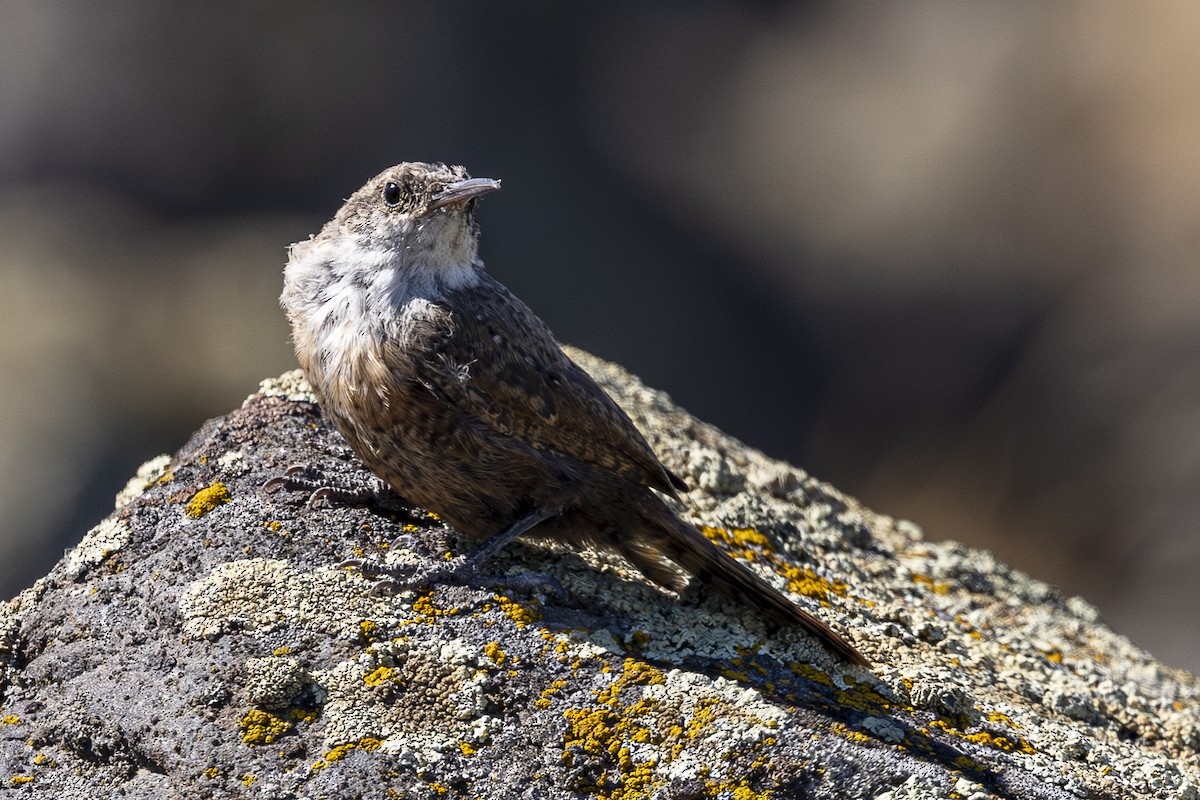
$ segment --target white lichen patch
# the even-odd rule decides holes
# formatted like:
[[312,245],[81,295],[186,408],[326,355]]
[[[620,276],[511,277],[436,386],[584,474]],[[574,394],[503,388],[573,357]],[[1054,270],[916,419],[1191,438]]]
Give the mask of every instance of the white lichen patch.
[[[907,669],[899,671],[903,682],[896,689],[907,688],[907,700],[916,708],[927,710],[944,717],[958,717],[971,714],[975,707],[975,697],[962,671],[949,664],[935,664],[926,669]],[[888,683],[895,685],[894,680]]]
[[23,620],[26,614],[35,609],[37,604],[51,587],[51,582],[46,578],[39,578],[29,587],[21,591],[14,597],[0,604],[0,686],[4,686],[18,672],[10,665],[17,660],[10,657],[19,648],[22,637]]
[[[291,401],[316,403],[316,397],[300,369],[296,369],[284,373],[276,378],[272,378],[261,381],[257,395],[272,397],[282,397]],[[251,395],[246,402],[252,400],[256,395]]]
[[366,651],[323,672],[314,673],[314,678],[328,694],[322,710],[326,748],[366,739],[379,741],[381,749],[397,757],[400,762],[423,769],[441,760],[447,752],[459,751],[463,742],[480,744],[494,731],[500,722],[484,713],[487,703],[486,691],[490,676],[485,657],[466,641],[455,640],[395,641],[372,644]]
[[875,800],[939,800],[952,798],[949,791],[926,779],[922,779],[915,775],[911,775],[900,785],[895,788],[876,795]]
[[303,691],[311,679],[307,669],[300,660],[294,657],[281,655],[249,658],[246,663],[246,679],[244,690],[246,702],[262,708],[276,710],[285,708],[291,704],[294,698]]
[[881,740],[893,744],[898,744],[904,741],[905,735],[904,728],[895,721],[890,719],[875,717],[866,717],[861,723],[862,727]]
[[805,471],[783,462],[763,458],[752,459],[746,471],[745,485],[756,493],[765,494],[782,499],[790,499],[798,492],[802,491],[804,484],[810,478]]
[[610,655],[622,654],[627,650],[608,629],[599,629],[592,631],[572,631],[569,635],[557,634],[552,634],[557,640],[571,642],[570,646],[564,647],[564,652],[570,653],[571,657],[586,661]]
[[684,473],[684,477],[690,485],[710,495],[735,495],[745,488],[746,480],[744,474],[721,453],[714,449],[697,446],[688,451],[688,459]]
[[63,565],[64,572],[73,580],[78,579],[87,570],[98,565],[111,555],[127,545],[131,534],[130,530],[124,522],[110,517],[89,531],[77,545],[67,552]]
[[984,787],[965,778],[959,778],[955,782],[952,796],[960,798],[963,800],[991,800],[992,796]]
[[243,451],[239,450],[226,452],[216,460],[218,465],[231,474],[240,474],[246,470],[244,463],[245,457]]
[[264,559],[247,559],[220,564],[205,577],[191,582],[178,603],[185,634],[190,637],[211,639],[227,633],[266,633],[286,625],[301,625],[310,630],[351,638],[357,637],[358,622],[378,615],[384,601],[369,596],[362,590],[363,580],[333,568],[305,571],[294,568],[288,562]]
[[171,459],[169,455],[163,454],[151,459],[141,465],[133,476],[115,497],[115,508],[120,508],[140,496],[154,483],[166,475]]

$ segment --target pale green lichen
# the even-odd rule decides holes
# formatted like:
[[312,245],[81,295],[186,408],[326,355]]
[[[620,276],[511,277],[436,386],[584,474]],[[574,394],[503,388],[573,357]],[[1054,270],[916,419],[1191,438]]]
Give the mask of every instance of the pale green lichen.
[[185,635],[198,638],[214,638],[230,631],[249,633],[271,631],[287,625],[303,625],[310,630],[357,639],[360,623],[371,609],[379,609],[386,601],[366,595],[360,588],[362,581],[332,567],[313,571],[298,570],[285,561],[266,559],[246,559],[219,564],[206,576],[191,583],[180,598],[179,607]]
[[127,545],[132,534],[126,523],[117,519],[109,518],[90,530],[79,543],[67,553],[63,567],[67,575],[74,579],[78,579],[89,569],[101,564],[107,558]]
[[247,398],[243,405],[250,402],[259,396],[272,397],[281,397],[294,402],[302,402],[317,403],[316,397],[300,369],[296,369],[284,373],[276,378],[266,379],[260,382],[258,393]]
[[156,483],[165,482],[170,479],[168,469],[171,462],[170,456],[163,454],[151,459],[141,465],[134,476],[126,484],[116,496],[114,505],[118,509],[135,499]]
[[244,691],[247,702],[265,709],[277,710],[289,707],[294,699],[304,691],[311,678],[303,663],[296,658],[283,655],[251,658],[246,661],[246,680]]

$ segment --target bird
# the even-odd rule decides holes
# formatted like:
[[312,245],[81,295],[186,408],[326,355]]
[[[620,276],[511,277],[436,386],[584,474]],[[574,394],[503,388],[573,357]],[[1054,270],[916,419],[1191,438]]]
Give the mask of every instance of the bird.
[[[407,501],[432,513],[471,539],[476,548],[452,565],[456,577],[468,577],[517,536],[612,550],[630,562],[652,583],[679,593],[695,580],[780,625],[800,626],[844,662],[870,668],[870,663],[845,639],[710,541],[665,502],[689,490],[685,481],[665,466],[628,416],[596,382],[562,350],[546,323],[485,270],[479,254],[479,198],[501,189],[500,180],[471,177],[462,166],[407,161],[384,170],[351,195],[319,233],[290,247],[280,302],[290,324],[296,357],[325,415],[371,471]],[[448,575],[444,565],[395,580],[408,588]]]

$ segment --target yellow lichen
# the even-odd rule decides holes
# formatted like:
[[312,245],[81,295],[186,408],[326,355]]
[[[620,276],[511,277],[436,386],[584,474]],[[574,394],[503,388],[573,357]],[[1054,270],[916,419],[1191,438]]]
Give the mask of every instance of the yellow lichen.
[[503,665],[507,658],[505,653],[497,641],[491,641],[484,645],[484,652],[496,665]]
[[378,749],[382,743],[380,739],[372,737],[364,737],[359,740],[338,745],[333,748],[324,754],[324,762],[333,762],[338,761],[344,758],[351,752],[356,749],[367,751],[373,751]]
[[930,722],[929,726],[967,741],[988,746],[1006,752],[1016,752],[1028,755],[1037,752],[1024,738],[1016,734],[1008,735],[984,730],[973,733],[966,733],[960,730],[950,721],[942,719],[935,719]]
[[537,709],[547,709],[551,704],[551,698],[563,689],[567,684],[566,679],[557,679],[541,692],[540,698],[533,703]]
[[941,595],[947,595],[953,587],[947,583],[934,581],[932,578],[924,574],[914,573],[911,578],[916,583],[924,585],[936,594]]
[[300,722],[313,722],[317,717],[317,709],[307,709],[294,707],[288,710],[288,715],[293,721]]
[[19,775],[15,775],[10,778],[9,783],[14,786],[32,782],[35,779],[31,776]]
[[10,714],[0,718],[0,724],[15,724],[19,723],[19,717],[15,715]]
[[369,641],[373,640],[377,629],[377,624],[371,620],[361,620],[358,624],[360,634],[362,639]]
[[1018,736],[1011,737],[987,731],[961,735],[965,740],[979,744],[983,744],[1007,752],[1017,752],[1028,755],[1035,753],[1035,749],[1022,737]]
[[[616,713],[606,708],[587,708],[583,709],[568,709],[563,712],[569,726],[566,741],[567,746],[577,746],[589,753],[597,753],[608,752],[615,757],[619,748],[616,727],[620,721]],[[564,753],[564,759],[570,764],[572,759],[569,753]]]
[[689,739],[701,738],[708,735],[716,718],[717,699],[710,697],[701,699],[694,708],[692,717],[688,721],[683,735]]
[[977,772],[984,768],[982,764],[967,756],[963,755],[955,758],[951,763],[958,769],[965,772]]
[[893,706],[890,702],[870,685],[866,683],[860,683],[848,675],[845,679],[847,688],[837,693],[837,702],[840,707],[850,708],[871,714],[885,713]]
[[719,783],[711,781],[706,782],[705,789],[706,796],[717,798],[727,792],[734,800],[770,800],[773,796],[773,791],[769,789],[760,791],[755,791],[747,784],[746,779],[735,782],[728,781]]
[[704,526],[699,529],[706,537],[724,547],[721,547],[735,557],[749,561],[757,561],[765,558],[774,561],[778,561],[772,544],[767,537],[755,530],[746,528],[738,529],[726,529]]
[[273,651],[273,655],[280,656],[287,655],[291,653],[291,648],[286,646],[281,647],[277,648]]
[[519,604],[504,595],[496,594],[494,598],[503,613],[507,616],[519,627],[538,621],[541,617],[538,608]]
[[993,710],[986,713],[985,717],[989,722],[1005,724],[1013,727],[1017,727],[1017,724],[1007,715],[1001,712]]
[[429,623],[434,622],[437,618],[445,616],[451,616],[458,613],[458,608],[441,609],[434,605],[431,594],[426,592],[413,600],[412,606],[414,613],[422,617],[424,622]]
[[[568,724],[563,759],[569,765],[573,762],[572,747],[594,755],[607,755],[619,773],[619,786],[604,786],[604,796],[613,800],[631,800],[648,795],[663,782],[654,777],[653,762],[635,762],[628,747],[630,743],[660,743],[661,737],[654,729],[639,722],[654,710],[658,701],[652,698],[642,698],[628,705],[622,705],[621,694],[628,687],[662,684],[666,678],[660,670],[633,659],[625,659],[621,673],[611,685],[596,692],[597,705],[592,707],[567,709],[563,713]],[[573,788],[585,790],[602,788],[579,786]]]
[[256,780],[256,776],[250,774],[246,774],[241,777],[241,782],[243,786],[248,787],[253,784]]
[[847,595],[848,585],[842,581],[826,579],[817,575],[813,570],[807,567],[799,567],[789,564],[784,564],[781,570],[788,583],[789,591],[822,601],[826,601],[831,593],[840,596]]
[[846,730],[844,731],[839,731],[843,736],[846,741],[854,743],[866,744],[872,741],[872,737],[860,732]]
[[394,669],[386,666],[381,666],[364,676],[363,680],[369,686],[377,686],[391,681],[394,675]]
[[460,752],[465,756],[468,757],[475,755],[477,751],[476,746],[466,741],[460,741],[458,744]]
[[194,518],[202,517],[220,505],[230,502],[232,498],[226,486],[221,483],[215,483],[196,492],[188,502],[185,509],[187,516]]
[[223,775],[223,771],[214,767],[210,767],[205,769],[203,773],[207,778],[211,779],[215,779],[220,777]]
[[243,742],[252,745],[270,744],[293,729],[292,723],[266,711],[258,709],[250,709],[241,719],[239,726],[242,731],[241,737]]
[[843,596],[848,593],[848,585],[841,581],[827,579],[819,576],[810,568],[797,566],[786,561],[776,553],[769,539],[761,533],[752,529],[735,529],[729,530],[705,526],[700,529],[706,537],[722,545],[731,555],[749,561],[767,561],[773,570],[782,574],[787,581],[787,589],[792,592],[824,601],[832,594]]

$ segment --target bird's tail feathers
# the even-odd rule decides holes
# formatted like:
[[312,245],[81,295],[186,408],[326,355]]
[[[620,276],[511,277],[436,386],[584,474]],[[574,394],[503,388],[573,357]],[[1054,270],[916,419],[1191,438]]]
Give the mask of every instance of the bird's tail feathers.
[[646,524],[636,537],[624,537],[618,551],[654,582],[678,592],[688,583],[675,566],[696,578],[703,586],[710,586],[728,598],[764,612],[777,623],[800,626],[821,641],[823,645],[844,661],[869,668],[870,664],[856,649],[824,623],[803,609],[767,583],[750,569],[724,552],[692,526],[684,521],[654,495],[648,495],[642,503],[642,517]]

